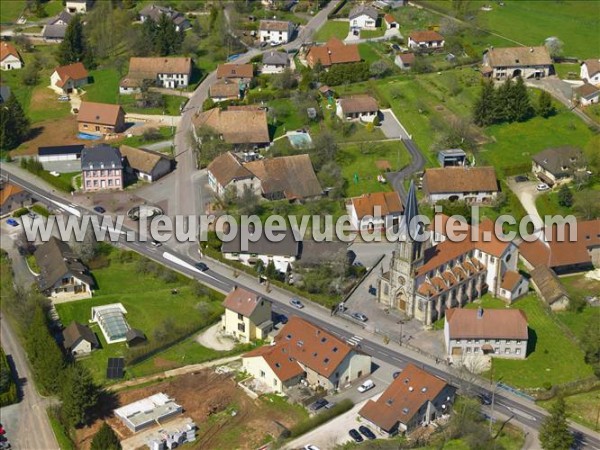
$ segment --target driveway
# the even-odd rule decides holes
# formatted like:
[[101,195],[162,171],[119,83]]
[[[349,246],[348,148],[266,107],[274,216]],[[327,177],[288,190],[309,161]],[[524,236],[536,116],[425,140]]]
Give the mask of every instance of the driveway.
[[399,121],[391,109],[381,110],[383,118],[380,128],[381,130],[388,139],[410,139],[410,136],[406,130]]
[[536,188],[538,181],[530,181],[518,183],[513,178],[509,178],[507,181],[508,186],[515,194],[534,223],[535,230],[540,230],[543,226],[543,220],[537,210],[535,203],[536,199],[541,193]]

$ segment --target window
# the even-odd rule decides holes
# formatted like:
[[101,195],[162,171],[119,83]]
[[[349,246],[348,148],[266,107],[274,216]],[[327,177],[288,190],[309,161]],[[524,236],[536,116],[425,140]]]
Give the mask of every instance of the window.
[[515,353],[516,355],[520,355],[521,354],[521,350],[522,349],[519,348],[515,349]]
[[243,323],[238,323],[238,331],[239,331],[243,333],[245,332],[245,324]]
[[469,354],[472,352],[472,348],[470,347],[466,347],[466,353],[470,353]]
[[86,181],[86,186],[89,187],[91,187],[91,181],[89,180]]
[[265,378],[266,375],[264,371],[262,370],[260,370],[260,377]]
[[500,348],[499,347],[495,347],[494,349],[494,353],[497,354],[501,353],[500,352]]
[[276,386],[278,385],[278,381],[275,377],[273,380],[273,385]]
[[121,181],[120,179],[116,179],[115,181],[115,185],[118,186],[120,186],[121,182]]
[[110,179],[108,181],[108,186],[112,186],[113,185],[113,181],[114,180]]
[[474,353],[479,353],[480,349],[479,347],[475,347],[474,349]]
[[510,347],[509,349],[508,347],[504,349],[505,354],[510,354]]
[[244,318],[244,316],[242,314],[238,313],[238,320],[242,321]]
[[339,350],[337,349],[339,348],[335,347],[331,350],[335,353]]

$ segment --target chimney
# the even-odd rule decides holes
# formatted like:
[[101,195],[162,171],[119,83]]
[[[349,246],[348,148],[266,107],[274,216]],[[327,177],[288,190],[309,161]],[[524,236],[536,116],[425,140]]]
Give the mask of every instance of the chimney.
[[483,317],[484,311],[482,307],[479,307],[477,313],[477,318],[480,319]]
[[410,391],[408,392],[413,392],[414,390],[415,389],[411,386],[410,385],[408,389]]

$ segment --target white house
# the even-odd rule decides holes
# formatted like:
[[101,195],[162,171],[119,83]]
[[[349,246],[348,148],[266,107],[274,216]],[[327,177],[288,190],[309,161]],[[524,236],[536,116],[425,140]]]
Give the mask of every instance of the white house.
[[366,5],[358,5],[351,10],[349,14],[349,18],[350,28],[354,30],[369,29],[375,29],[377,25],[378,11],[374,8],[370,6]]
[[359,120],[363,122],[373,122],[378,115],[379,110],[377,102],[373,97],[368,96],[360,96],[341,98],[336,101],[336,114],[343,120]]
[[80,159],[84,145],[80,144],[72,144],[74,145],[51,146],[38,147],[38,155],[37,157],[38,161],[44,163],[58,161],[75,161]]
[[426,30],[424,31],[414,31],[409,34],[408,45],[411,49],[430,50],[438,50],[443,48],[445,43],[444,37],[435,31]]
[[497,80],[504,80],[508,78],[521,77],[524,79],[537,79],[549,76],[553,69],[552,60],[546,46],[540,46],[538,47],[525,47],[491,48],[484,52],[482,72],[485,76],[491,77]]
[[446,167],[427,169],[423,177],[423,190],[427,197],[427,200],[431,203],[435,203],[441,200],[463,200],[470,204],[488,203],[494,200],[497,196],[499,189],[496,174],[493,167]]
[[395,58],[394,63],[403,70],[408,70],[414,65],[415,57],[414,53],[398,53]]
[[8,42],[0,42],[0,70],[10,70],[21,69],[23,66],[23,62],[18,51],[15,46]]
[[99,348],[99,342],[94,332],[88,327],[77,322],[73,322],[63,330],[63,346],[68,353],[75,357],[89,355],[93,349]]
[[289,55],[285,52],[273,51],[263,53],[262,61],[262,65],[261,72],[266,74],[281,73],[286,69],[290,67],[290,60]]
[[600,102],[600,88],[592,84],[586,82],[582,85],[574,89],[575,99],[582,106],[587,106]]
[[93,0],[67,0],[65,3],[65,10],[70,14],[84,14],[89,11],[93,4]]
[[144,81],[148,81],[159,87],[174,89],[187,88],[192,75],[192,60],[188,57],[132,57],[130,60],[129,70],[128,75],[120,82],[120,93],[125,94],[138,93],[141,85]]
[[360,196],[348,199],[346,202],[346,209],[351,221],[352,226],[354,230],[365,230],[369,229],[380,230],[387,228],[399,223],[399,219],[403,211],[402,203],[399,194],[395,191],[390,192],[380,192],[364,194]]
[[600,59],[589,59],[582,62],[580,66],[580,78],[585,81],[591,84],[596,85],[600,84]]
[[387,13],[384,16],[384,21],[386,25],[386,29],[396,29],[400,26],[396,20],[391,14]]
[[292,23],[288,21],[268,20],[261,20],[259,26],[259,38],[260,42],[267,42],[281,44],[289,42],[293,31],[293,27]]
[[64,66],[60,66],[55,69],[50,78],[50,86],[56,91],[62,94],[67,94],[80,87],[88,83],[89,74],[81,61]]
[[272,302],[258,294],[236,286],[227,296],[223,303],[225,311],[221,318],[221,328],[224,333],[233,337],[242,342],[248,343],[257,339],[266,339],[268,334],[273,329],[272,314]]

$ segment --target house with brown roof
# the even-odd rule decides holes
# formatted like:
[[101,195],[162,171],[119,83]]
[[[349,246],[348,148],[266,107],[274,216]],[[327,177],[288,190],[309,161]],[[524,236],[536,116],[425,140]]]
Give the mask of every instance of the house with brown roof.
[[342,64],[360,62],[361,58],[358,49],[358,45],[354,44],[346,44],[337,38],[331,37],[326,44],[318,46],[316,45],[310,47],[306,55],[306,60],[309,67],[314,68],[318,61],[326,69],[336,64]]
[[399,25],[396,19],[391,14],[387,13],[384,16],[384,22],[386,26],[386,29],[395,29],[399,27]]
[[284,44],[290,41],[294,27],[290,21],[272,20],[260,20],[258,33],[260,42],[266,42],[276,44]]
[[527,347],[529,335],[527,317],[521,309],[481,309],[451,308],[446,311],[444,327],[444,333],[447,356],[454,363],[464,363],[466,358],[476,358],[486,355],[494,357],[517,359],[525,359],[527,355]]
[[196,114],[192,120],[194,126],[193,131],[197,139],[200,139],[198,131],[202,128],[206,128],[217,134],[221,139],[239,149],[253,149],[257,147],[262,147],[270,145],[270,138],[267,120],[267,110],[255,107],[249,108],[233,108],[231,107],[226,110],[215,108]]
[[408,70],[414,65],[415,57],[414,53],[410,52],[408,53],[398,53],[396,56],[394,61],[397,66],[404,70]]
[[137,148],[125,145],[121,145],[119,150],[123,159],[126,174],[139,180],[150,182],[156,181],[171,172],[174,167],[174,162],[173,158],[161,153],[141,148]]
[[243,370],[250,374],[268,389],[274,392],[285,393],[287,389],[305,380],[310,388],[321,388],[329,392],[370,374],[371,370],[371,356],[364,353],[334,335],[306,320],[293,315],[275,337],[272,345],[260,347],[242,356]]
[[227,189],[235,189],[238,195],[241,195],[245,189],[250,189],[254,192],[260,192],[260,180],[248,170],[244,166],[240,160],[231,152],[226,152],[215,158],[207,167],[209,185],[214,192],[220,196],[224,195]]
[[217,68],[217,80],[228,80],[232,82],[248,84],[252,79],[254,75],[254,68],[253,64],[235,64],[220,64]]
[[600,84],[600,59],[596,58],[597,59],[589,59],[581,62],[580,67],[580,77],[583,81],[591,84],[596,85]]
[[576,174],[585,172],[586,168],[586,164],[582,150],[578,148],[567,146],[552,148],[546,149],[536,154],[532,158],[532,172],[542,181],[552,186],[571,182]]
[[509,78],[520,77],[524,79],[532,78],[537,79],[549,76],[553,70],[552,60],[546,46],[540,46],[538,47],[525,47],[491,48],[484,52],[483,61],[482,73],[497,80],[504,80]]
[[103,135],[119,133],[125,129],[125,113],[123,108],[119,105],[82,101],[80,106],[77,118],[78,126],[78,131],[89,134]]
[[447,417],[454,403],[456,388],[440,378],[412,364],[408,364],[400,374],[376,400],[369,400],[359,411],[359,416],[374,426],[378,431],[389,436],[412,431],[419,426],[425,426],[434,422],[442,417]]
[[559,275],[569,273],[588,271],[600,266],[600,219],[584,221],[577,221],[575,226],[567,225],[563,228],[556,225],[544,229],[542,233],[538,233],[534,241],[524,241],[519,244],[520,256],[529,270],[544,264],[553,270]]
[[289,56],[287,52],[279,51],[271,51],[263,53],[262,60],[261,73],[265,74],[282,73],[286,69],[290,67],[290,60]]
[[573,89],[575,100],[580,106],[589,106],[600,102],[600,88],[597,86],[586,82],[582,85]]
[[60,66],[55,69],[50,78],[50,84],[53,89],[62,94],[69,94],[74,90],[88,83],[89,73],[81,62],[74,63],[64,66]]
[[436,31],[428,30],[422,31],[414,31],[409,34],[408,43],[408,47],[415,50],[425,51],[440,50],[444,47],[445,41],[444,37]]
[[343,120],[358,120],[362,122],[373,122],[378,115],[379,111],[378,103],[373,97],[366,95],[354,96],[341,98],[336,101],[336,113],[339,118]]
[[190,22],[185,15],[169,6],[163,6],[154,4],[150,4],[141,9],[139,13],[140,20],[143,24],[146,20],[151,20],[157,23],[159,22],[162,15],[166,15],[173,23],[177,32],[185,31],[191,28],[192,26]]
[[121,80],[119,89],[121,94],[126,94],[139,93],[141,85],[146,81],[156,86],[173,89],[183,89],[188,86],[192,75],[193,65],[191,58],[187,57],[131,57],[130,61],[128,74]]
[[351,198],[346,201],[346,210],[350,218],[351,223],[354,230],[383,230],[399,224],[399,220],[403,211],[402,203],[399,194],[395,191],[390,192],[383,192],[369,193],[356,197]]
[[94,332],[87,326],[74,321],[62,331],[63,339],[63,346],[66,352],[75,357],[85,356],[90,354],[95,349],[100,347],[99,342]]
[[244,343],[248,343],[257,339],[266,339],[268,334],[273,329],[272,314],[271,309],[272,305],[271,301],[256,293],[236,286],[226,297],[223,303],[225,311],[221,318],[221,329],[224,334],[232,336],[237,340]]
[[537,265],[530,273],[531,277],[531,283],[538,296],[554,311],[559,311],[564,310],[568,307],[570,299],[565,287],[563,286],[555,272],[545,264]]
[[0,180],[0,216],[3,216],[13,211],[29,205],[32,203],[32,198],[30,193],[19,186],[3,180]]
[[10,70],[21,69],[23,66],[23,62],[21,57],[17,49],[14,45],[9,42],[2,41],[0,44],[0,70]]
[[462,200],[470,204],[480,204],[493,202],[500,190],[498,184],[495,169],[490,166],[482,166],[480,167],[448,167],[427,169],[423,177],[423,190],[427,197],[428,202],[433,203],[443,200],[452,200],[450,201]]
[[237,100],[241,98],[242,94],[245,90],[245,86],[237,82],[233,82],[225,79],[216,82],[209,87],[209,96],[214,102],[218,102],[230,100]]

